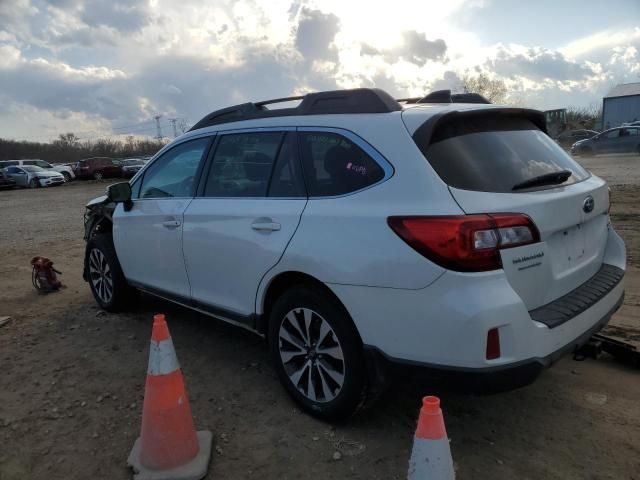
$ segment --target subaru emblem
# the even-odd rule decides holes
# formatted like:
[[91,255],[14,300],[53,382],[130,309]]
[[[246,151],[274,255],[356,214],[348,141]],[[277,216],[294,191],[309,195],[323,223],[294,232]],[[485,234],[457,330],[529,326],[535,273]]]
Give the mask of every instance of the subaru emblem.
[[594,209],[595,204],[594,200],[592,196],[587,196],[583,202],[583,210],[585,213],[589,213],[593,211]]

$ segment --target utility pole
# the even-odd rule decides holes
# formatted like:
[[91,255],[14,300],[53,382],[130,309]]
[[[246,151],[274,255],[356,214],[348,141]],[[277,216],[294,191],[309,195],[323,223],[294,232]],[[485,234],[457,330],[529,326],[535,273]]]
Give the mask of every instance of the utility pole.
[[156,124],[157,132],[156,139],[159,141],[161,141],[163,137],[161,129],[160,120],[160,119],[162,115],[157,115],[154,117],[156,121]]
[[176,123],[177,122],[177,118],[172,118],[168,120],[171,122],[173,129],[173,133],[175,139],[178,136]]

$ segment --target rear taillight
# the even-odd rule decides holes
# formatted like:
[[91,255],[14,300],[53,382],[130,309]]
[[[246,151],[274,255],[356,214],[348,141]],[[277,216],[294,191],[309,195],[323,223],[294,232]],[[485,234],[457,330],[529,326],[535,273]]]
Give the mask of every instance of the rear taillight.
[[388,217],[388,224],[403,240],[423,256],[444,267],[451,270],[471,272],[495,270],[501,268],[499,250],[539,242],[540,238],[538,230],[531,219],[523,214],[499,213],[501,214],[488,214],[453,216],[432,216]]

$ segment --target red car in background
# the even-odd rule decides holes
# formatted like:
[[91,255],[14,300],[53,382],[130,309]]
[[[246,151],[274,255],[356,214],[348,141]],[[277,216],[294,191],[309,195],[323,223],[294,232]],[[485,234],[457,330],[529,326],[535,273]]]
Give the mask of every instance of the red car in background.
[[81,160],[76,163],[73,168],[76,177],[84,179],[91,178],[98,180],[110,177],[120,177],[122,172],[120,165],[116,164],[111,158],[105,157],[95,157]]

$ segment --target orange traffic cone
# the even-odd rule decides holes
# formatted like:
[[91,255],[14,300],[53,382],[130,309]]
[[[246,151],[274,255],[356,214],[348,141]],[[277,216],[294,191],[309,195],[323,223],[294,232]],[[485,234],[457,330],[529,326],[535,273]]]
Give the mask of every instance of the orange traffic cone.
[[164,315],[158,313],[154,318],[144,399],[141,435],[136,441],[126,463],[134,469],[136,480],[199,480],[206,475],[211,452],[212,434],[208,431],[195,431],[191,410],[185,389],[183,377]]
[[455,478],[452,459],[439,398],[432,396],[425,396],[423,402],[415,434],[408,475],[408,480],[451,480]]

